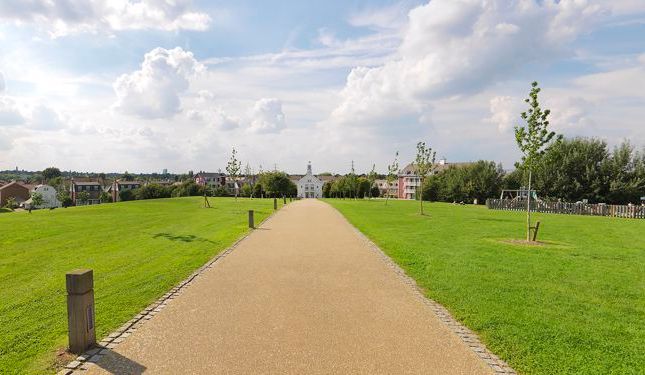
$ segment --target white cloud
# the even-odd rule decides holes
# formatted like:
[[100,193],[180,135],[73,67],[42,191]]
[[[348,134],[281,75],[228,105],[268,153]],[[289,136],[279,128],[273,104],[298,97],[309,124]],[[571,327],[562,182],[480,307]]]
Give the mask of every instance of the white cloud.
[[0,95],[3,94],[6,89],[6,86],[3,73],[0,70]]
[[519,114],[521,110],[519,107],[520,99],[508,96],[495,96],[490,101],[490,107],[491,117],[488,118],[487,121],[497,125],[498,131],[502,133],[507,133],[512,130],[515,126],[519,124],[520,118]]
[[132,73],[120,76],[115,82],[113,86],[117,96],[117,101],[114,107],[122,113],[150,119],[170,117],[181,111],[181,104],[180,95],[189,89],[189,79],[203,70],[203,66],[195,60],[192,53],[179,47],[169,50],[159,47],[145,54],[141,69]]
[[32,109],[28,123],[29,127],[36,130],[43,130],[47,131],[52,130],[57,130],[65,127],[65,121],[61,115],[55,110],[47,106],[42,104],[38,104]]
[[382,7],[365,9],[350,16],[348,22],[352,25],[358,27],[367,27],[377,29],[397,29],[403,27],[405,24],[405,17],[411,6],[411,1],[400,1],[391,5]]
[[252,132],[261,133],[272,133],[280,131],[286,127],[285,116],[282,110],[282,103],[279,99],[273,98],[262,98],[255,103],[251,111],[251,118],[249,130]]
[[430,100],[477,93],[492,83],[510,78],[519,68],[532,63],[552,59],[567,53],[566,48],[578,35],[588,29],[603,12],[602,8],[582,0],[532,2],[534,1],[510,2],[500,0],[435,0],[411,10],[403,41],[397,52],[383,65],[369,68],[361,67],[354,68],[348,76],[347,83],[341,94],[343,101],[335,110],[332,117],[335,122],[355,123],[376,121],[382,113],[391,120],[393,108],[407,118],[412,113],[422,114]]
[[4,96],[0,96],[0,126],[5,126],[20,125],[24,123],[25,119],[22,114],[16,103],[12,98]]
[[205,30],[210,26],[211,18],[208,14],[192,10],[191,0],[96,0],[92,1],[78,0],[53,1],[49,0],[3,0],[0,4],[0,18],[14,23],[18,25],[27,24],[33,25],[37,28],[47,30],[52,37],[56,37],[83,32],[105,32],[125,30],[155,29],[168,31],[187,30]]
[[212,115],[212,123],[217,129],[227,131],[235,129],[239,127],[239,120],[228,115],[221,110],[215,110]]

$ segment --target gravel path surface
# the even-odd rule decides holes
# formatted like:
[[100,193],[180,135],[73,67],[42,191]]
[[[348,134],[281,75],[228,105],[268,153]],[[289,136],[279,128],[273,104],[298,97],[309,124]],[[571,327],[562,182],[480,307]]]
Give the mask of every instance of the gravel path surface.
[[222,374],[491,374],[492,370],[416,296],[414,292],[365,242],[338,212],[325,203],[315,200],[303,200],[287,205],[239,244],[235,250],[206,271],[162,310],[102,358],[88,373]]

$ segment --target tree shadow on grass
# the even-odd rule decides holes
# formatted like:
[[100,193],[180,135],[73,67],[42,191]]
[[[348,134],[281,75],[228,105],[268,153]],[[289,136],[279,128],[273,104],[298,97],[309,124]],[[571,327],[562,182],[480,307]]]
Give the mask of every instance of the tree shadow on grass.
[[171,241],[175,241],[188,243],[195,242],[203,242],[214,243],[213,241],[200,237],[191,234],[189,235],[173,235],[169,233],[158,233],[153,235],[153,238],[163,238],[167,239]]

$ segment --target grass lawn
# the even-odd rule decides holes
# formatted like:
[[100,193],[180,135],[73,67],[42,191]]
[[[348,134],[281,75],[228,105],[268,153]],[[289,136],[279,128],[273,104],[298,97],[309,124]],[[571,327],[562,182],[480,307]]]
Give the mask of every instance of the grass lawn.
[[428,216],[418,215],[418,202],[391,200],[386,207],[384,201],[327,200],[378,245],[424,288],[426,295],[447,307],[457,319],[478,333],[487,346],[522,374],[632,374],[645,372],[645,220],[547,214],[534,214],[541,221],[540,238],[548,245],[531,247],[503,242],[507,239],[524,239],[525,217],[524,213],[489,210],[481,206],[458,206],[441,203],[426,204]]
[[0,216],[0,373],[52,373],[56,358],[56,351],[67,346],[65,273],[76,268],[90,268],[94,270],[97,338],[101,338],[127,321],[208,260],[231,244],[247,232],[247,209],[256,210],[256,224],[273,212],[273,200],[253,199],[211,198],[212,209],[202,208],[203,198],[193,197],[129,202],[52,210],[39,210],[32,213],[7,213]]

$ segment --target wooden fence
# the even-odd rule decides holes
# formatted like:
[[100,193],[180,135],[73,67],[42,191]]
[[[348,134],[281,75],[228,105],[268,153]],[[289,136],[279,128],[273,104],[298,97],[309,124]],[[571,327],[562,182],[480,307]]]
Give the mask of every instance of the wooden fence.
[[[604,216],[627,218],[645,219],[645,206],[639,206],[596,204],[571,203],[559,202],[531,201],[531,212],[583,215]],[[526,200],[498,199],[486,199],[486,205],[489,209],[519,211],[526,211],[527,207]]]

